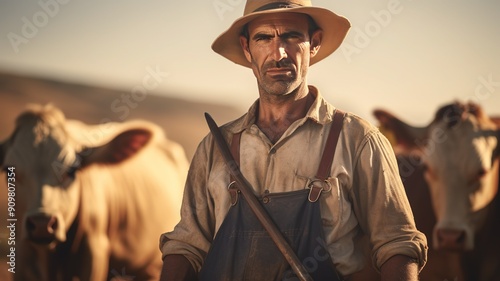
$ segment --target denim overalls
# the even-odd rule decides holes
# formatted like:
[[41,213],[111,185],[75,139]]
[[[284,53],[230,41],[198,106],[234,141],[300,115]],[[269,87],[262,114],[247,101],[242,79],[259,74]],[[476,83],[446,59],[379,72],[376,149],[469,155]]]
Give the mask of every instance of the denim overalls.
[[[260,222],[251,210],[243,196],[230,183],[229,190],[231,194],[232,204],[211,246],[199,275],[199,281],[286,281],[299,280],[282,254]],[[343,113],[337,109],[317,175],[318,180],[312,182],[310,189],[306,189],[288,192],[274,193],[268,193],[258,198],[262,205],[271,217],[290,245],[314,281],[332,281],[341,280],[335,269],[329,253],[326,248],[318,199],[324,189],[326,179],[330,170],[337,141],[342,125]],[[231,150],[235,160],[239,165],[239,144],[241,133],[233,135]]]

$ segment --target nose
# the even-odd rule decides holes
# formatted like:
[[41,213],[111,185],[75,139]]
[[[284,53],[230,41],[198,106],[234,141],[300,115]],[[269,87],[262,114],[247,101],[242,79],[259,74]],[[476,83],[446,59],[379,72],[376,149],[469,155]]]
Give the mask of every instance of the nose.
[[49,244],[55,240],[55,234],[59,224],[55,216],[41,213],[29,216],[26,220],[26,227],[29,239],[34,242],[38,244]]
[[274,40],[274,42],[272,52],[272,58],[277,62],[278,62],[287,57],[286,49],[283,43],[279,40]]
[[438,243],[437,247],[440,249],[449,250],[464,250],[465,248],[466,234],[464,230],[452,229],[437,229],[436,234]]

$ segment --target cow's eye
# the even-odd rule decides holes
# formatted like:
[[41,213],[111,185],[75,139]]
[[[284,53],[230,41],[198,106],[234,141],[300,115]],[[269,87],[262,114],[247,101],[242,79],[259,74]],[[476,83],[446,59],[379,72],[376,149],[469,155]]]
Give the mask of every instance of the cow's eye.
[[481,169],[477,170],[475,175],[470,179],[469,183],[472,187],[473,185],[473,190],[476,190],[480,188],[481,186],[480,182],[486,175],[488,171],[484,168],[479,168]]
[[431,166],[426,165],[422,167],[425,169],[423,171],[424,175],[427,180],[436,180],[438,176],[432,168]]
[[70,166],[67,171],[67,175],[71,177],[71,178],[75,178],[76,173],[79,167],[75,166]]
[[69,166],[66,172],[69,177],[74,178],[75,178],[76,174],[77,171],[81,168],[81,164],[80,157],[77,157],[75,161]]
[[486,175],[487,171],[486,169],[482,168],[478,170],[477,174],[477,178],[480,179]]
[[423,163],[422,165],[421,163],[421,167],[423,171],[427,171],[429,168],[427,164]]

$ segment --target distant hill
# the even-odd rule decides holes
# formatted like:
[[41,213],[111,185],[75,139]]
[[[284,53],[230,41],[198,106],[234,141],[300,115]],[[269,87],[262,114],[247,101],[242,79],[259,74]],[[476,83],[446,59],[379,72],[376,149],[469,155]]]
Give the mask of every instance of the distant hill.
[[14,128],[14,122],[17,115],[23,111],[27,103],[37,103],[41,104],[52,103],[62,109],[68,119],[77,119],[92,124],[98,124],[106,121],[122,121],[134,119],[145,119],[156,123],[164,129],[168,137],[180,143],[185,148],[187,156],[191,158],[199,142],[208,131],[203,112],[209,112],[220,125],[242,115],[243,111],[229,106],[189,101],[157,94],[150,94],[134,99],[130,92],[77,84],[65,83],[53,80],[12,75],[0,72],[0,141],[8,137]]

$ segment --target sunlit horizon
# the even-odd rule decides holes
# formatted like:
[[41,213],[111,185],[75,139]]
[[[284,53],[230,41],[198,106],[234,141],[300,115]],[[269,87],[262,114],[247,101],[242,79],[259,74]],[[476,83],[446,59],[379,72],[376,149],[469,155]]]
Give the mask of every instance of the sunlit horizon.
[[[251,71],[228,61],[211,51],[210,46],[214,39],[242,14],[245,1],[146,1],[69,1],[43,0],[26,3],[1,1],[0,15],[2,19],[0,49],[0,72],[16,73],[86,84],[131,90],[138,85],[151,69],[156,70],[160,78],[150,92],[156,94],[163,94],[187,99],[226,104],[245,110],[257,97],[256,81]],[[308,82],[318,87],[327,100],[337,106],[373,121],[371,111],[378,107],[390,109],[415,124],[427,123],[437,107],[454,100],[475,101],[484,107],[487,113],[500,116],[500,29],[497,13],[500,9],[500,3],[493,1],[434,1],[386,0],[349,2],[324,0],[312,2],[347,17],[351,21],[352,27],[342,47],[329,57],[311,68]]]

